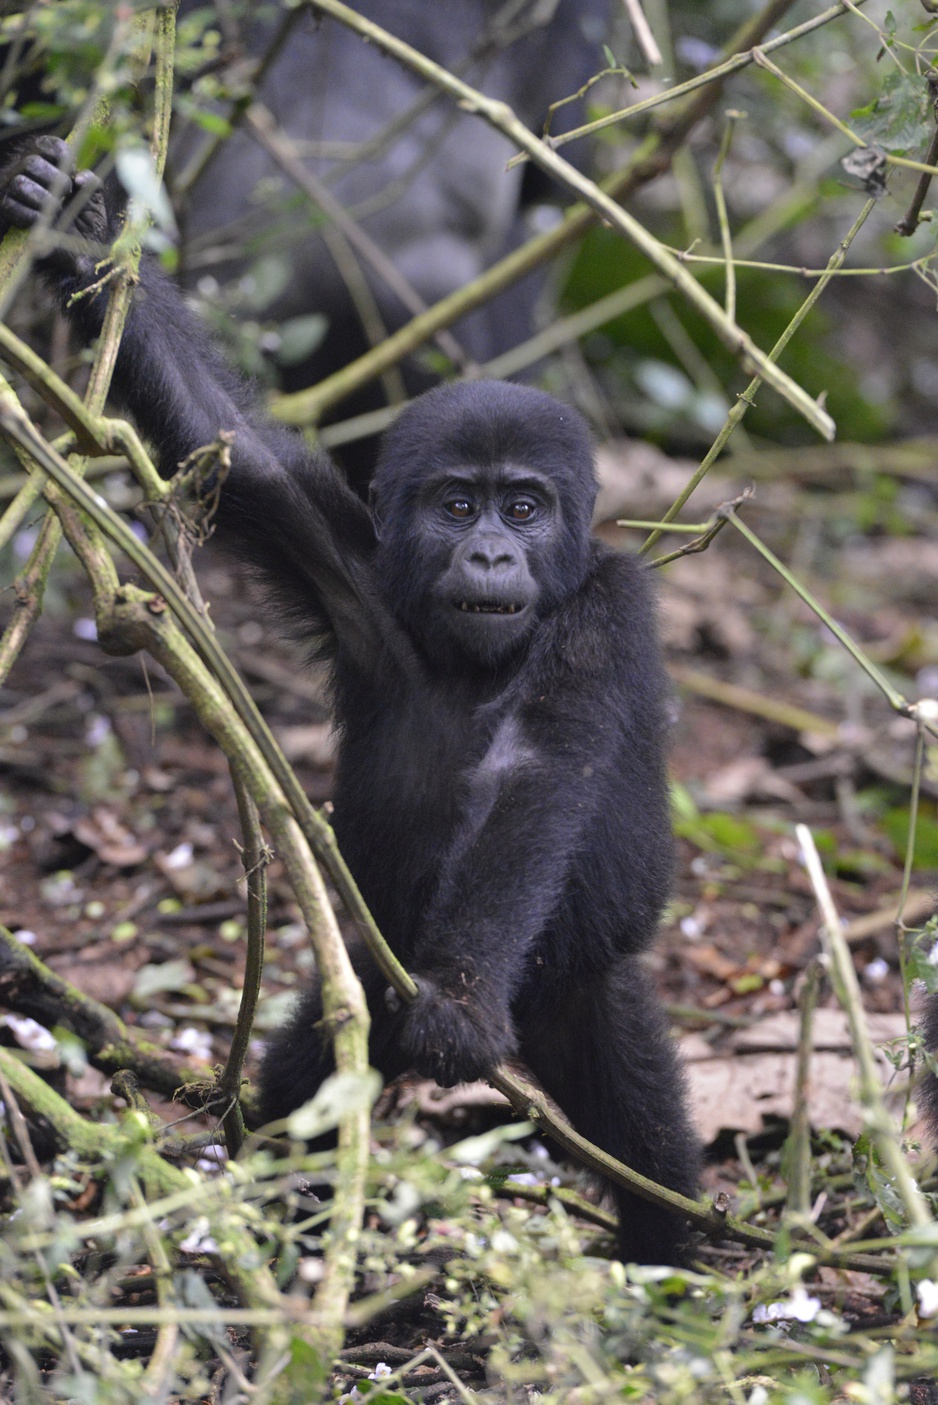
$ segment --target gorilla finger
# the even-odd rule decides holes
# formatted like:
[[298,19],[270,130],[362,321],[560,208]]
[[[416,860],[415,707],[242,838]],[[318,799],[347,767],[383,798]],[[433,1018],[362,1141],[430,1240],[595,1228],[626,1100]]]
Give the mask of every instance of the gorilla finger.
[[74,192],[83,191],[95,192],[100,189],[103,190],[103,183],[97,175],[91,170],[82,170],[75,175],[72,182],[72,188]]
[[72,182],[70,174],[63,171],[53,163],[45,159],[41,155],[33,154],[24,163],[22,169],[25,174],[39,185],[50,191],[54,189],[65,192],[71,188]]
[[70,174],[74,173],[75,163],[73,153],[64,140],[58,137],[49,135],[42,135],[35,140],[35,148],[39,155],[46,158],[57,170]]
[[10,211],[12,218],[13,211],[21,211],[23,219],[26,223],[34,223],[49,199],[48,191],[21,173],[10,182],[9,190],[5,200],[5,205]]
[[384,1001],[387,1011],[392,1015],[396,1015],[400,1013],[402,1006],[402,1001],[397,991],[391,985],[385,990],[384,997]]

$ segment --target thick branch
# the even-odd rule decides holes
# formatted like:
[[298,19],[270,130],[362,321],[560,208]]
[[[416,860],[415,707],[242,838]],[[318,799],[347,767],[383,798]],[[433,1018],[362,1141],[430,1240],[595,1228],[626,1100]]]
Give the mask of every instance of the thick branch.
[[171,1098],[186,1084],[205,1085],[205,1077],[196,1071],[177,1064],[160,1050],[131,1031],[117,1014],[55,973],[5,928],[0,926],[0,1005],[28,1016],[49,1027],[63,1025],[75,1033],[82,1042],[93,1066],[108,1074],[127,1069],[132,1070],[144,1085]]

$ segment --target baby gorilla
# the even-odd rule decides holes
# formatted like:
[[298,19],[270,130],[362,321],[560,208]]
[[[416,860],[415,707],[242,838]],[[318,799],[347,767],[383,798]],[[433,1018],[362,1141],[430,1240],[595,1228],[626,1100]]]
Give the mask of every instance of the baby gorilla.
[[[665,762],[666,689],[648,574],[638,562],[590,538],[595,485],[589,434],[578,414],[537,390],[491,381],[439,387],[412,403],[385,438],[368,510],[326,457],[268,419],[223,363],[171,284],[145,260],[117,363],[115,392],[155,446],[164,473],[226,429],[236,436],[218,513],[218,538],[273,586],[275,623],[289,622],[331,663],[340,743],[333,820],[341,849],[385,937],[419,983],[418,1000],[401,1009],[365,952],[354,953],[372,1015],[371,1060],[387,1079],[411,1068],[447,1084],[483,1076],[501,1061],[519,1055],[581,1133],[638,1171],[686,1194],[694,1194],[698,1161],[678,1064],[641,954],[653,938],[669,886],[671,859]],[[106,247],[118,222],[87,173],[71,178],[63,143],[41,137],[0,180],[0,216],[27,229],[44,214],[68,234],[42,264],[46,276],[86,337],[101,329],[102,296],[69,297],[95,280],[93,253],[74,234]],[[262,1103],[267,1118],[280,1117],[312,1095],[333,1066],[315,985],[271,1043],[262,1070]],[[685,1232],[680,1218],[617,1188],[623,1258],[674,1261]]]

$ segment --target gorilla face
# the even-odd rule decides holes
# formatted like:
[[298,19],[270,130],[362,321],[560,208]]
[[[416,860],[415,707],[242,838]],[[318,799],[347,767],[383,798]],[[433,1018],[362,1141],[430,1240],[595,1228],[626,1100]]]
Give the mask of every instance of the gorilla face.
[[542,593],[540,582],[549,571],[551,552],[557,536],[558,505],[555,491],[547,478],[522,466],[506,465],[490,470],[471,468],[432,476],[423,484],[407,536],[414,552],[410,568],[419,591],[420,634],[481,664],[497,664],[526,640],[538,619]]
[[502,664],[524,644],[539,619],[579,588],[585,573],[590,514],[595,490],[589,434],[581,418],[537,390],[488,382],[471,382],[440,388],[414,402],[388,434],[372,489],[372,511],[378,539],[377,574],[383,597],[428,658],[444,666],[475,665],[487,668]]

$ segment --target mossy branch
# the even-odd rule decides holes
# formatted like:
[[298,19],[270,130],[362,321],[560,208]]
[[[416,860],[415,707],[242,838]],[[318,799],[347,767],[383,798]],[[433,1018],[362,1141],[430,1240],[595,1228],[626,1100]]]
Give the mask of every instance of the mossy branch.
[[[41,436],[10,392],[0,395],[0,432],[29,453],[54,481],[46,489],[63,530],[91,581],[99,641],[106,651],[122,656],[145,648],[159,661],[189,699],[202,723],[221,746],[239,783],[255,805],[286,870],[312,939],[322,982],[325,1017],[333,1038],[337,1069],[363,1075],[367,1070],[368,1014],[364,996],[345,950],[316,860],[285,795],[254,736],[231,701],[216,672],[234,680],[252,718],[256,715],[249,695],[209,629],[165,569]],[[315,1298],[317,1324],[310,1342],[325,1360],[341,1346],[344,1314],[352,1284],[357,1242],[364,1204],[364,1183],[369,1151],[369,1110],[355,1109],[341,1120],[339,1128],[338,1173],[323,1273]],[[177,626],[164,595],[120,585],[115,565],[98,533],[99,524],[138,562],[146,575],[159,581],[199,638],[203,658]],[[269,735],[258,717],[259,731]]]
[[127,1026],[116,1013],[54,972],[4,927],[0,926],[0,1004],[33,1018],[47,1026],[64,1025],[80,1039],[93,1066],[108,1074],[130,1069],[143,1084],[167,1097],[172,1097],[187,1084],[204,1088],[205,1078],[196,1071],[178,1064]]

